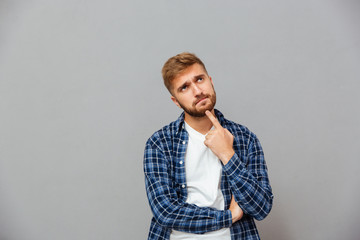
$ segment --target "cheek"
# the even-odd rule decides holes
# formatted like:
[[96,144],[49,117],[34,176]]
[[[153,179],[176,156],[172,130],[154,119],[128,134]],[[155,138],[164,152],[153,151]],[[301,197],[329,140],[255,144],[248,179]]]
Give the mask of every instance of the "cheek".
[[193,99],[191,95],[190,94],[188,95],[183,96],[181,100],[180,100],[182,104],[182,105],[187,106],[192,105],[193,103]]
[[212,87],[210,87],[206,89],[206,93],[209,94],[213,95],[214,93],[214,91]]

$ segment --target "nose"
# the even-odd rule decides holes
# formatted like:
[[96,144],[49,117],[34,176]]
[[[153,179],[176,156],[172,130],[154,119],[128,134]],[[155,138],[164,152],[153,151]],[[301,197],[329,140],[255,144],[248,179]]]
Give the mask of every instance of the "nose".
[[202,93],[202,89],[200,87],[199,89],[199,85],[198,87],[195,83],[193,87],[193,92],[195,96],[197,96],[201,94]]

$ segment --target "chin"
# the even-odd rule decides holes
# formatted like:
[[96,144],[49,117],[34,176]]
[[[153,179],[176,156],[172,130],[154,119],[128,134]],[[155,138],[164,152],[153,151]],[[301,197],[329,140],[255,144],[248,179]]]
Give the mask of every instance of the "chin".
[[206,106],[208,107],[205,107],[201,109],[196,109],[196,111],[192,111],[190,115],[194,116],[195,117],[203,117],[207,115],[205,113],[208,109],[211,112],[213,109],[214,108],[210,106]]

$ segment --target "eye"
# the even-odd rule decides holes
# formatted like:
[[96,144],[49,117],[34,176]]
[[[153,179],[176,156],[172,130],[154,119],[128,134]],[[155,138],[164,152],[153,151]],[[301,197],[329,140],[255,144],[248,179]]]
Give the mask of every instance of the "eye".
[[182,86],[180,90],[183,91],[184,91],[188,88],[187,87],[185,84],[184,86]]
[[196,80],[199,82],[203,80],[203,79],[204,78],[200,77]]

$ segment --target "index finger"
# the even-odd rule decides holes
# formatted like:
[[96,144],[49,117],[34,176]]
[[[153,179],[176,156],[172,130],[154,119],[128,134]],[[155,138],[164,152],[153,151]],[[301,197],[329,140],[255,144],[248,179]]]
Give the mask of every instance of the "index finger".
[[219,122],[212,113],[211,113],[208,109],[205,113],[210,120],[213,124],[216,129],[222,128],[222,127]]

